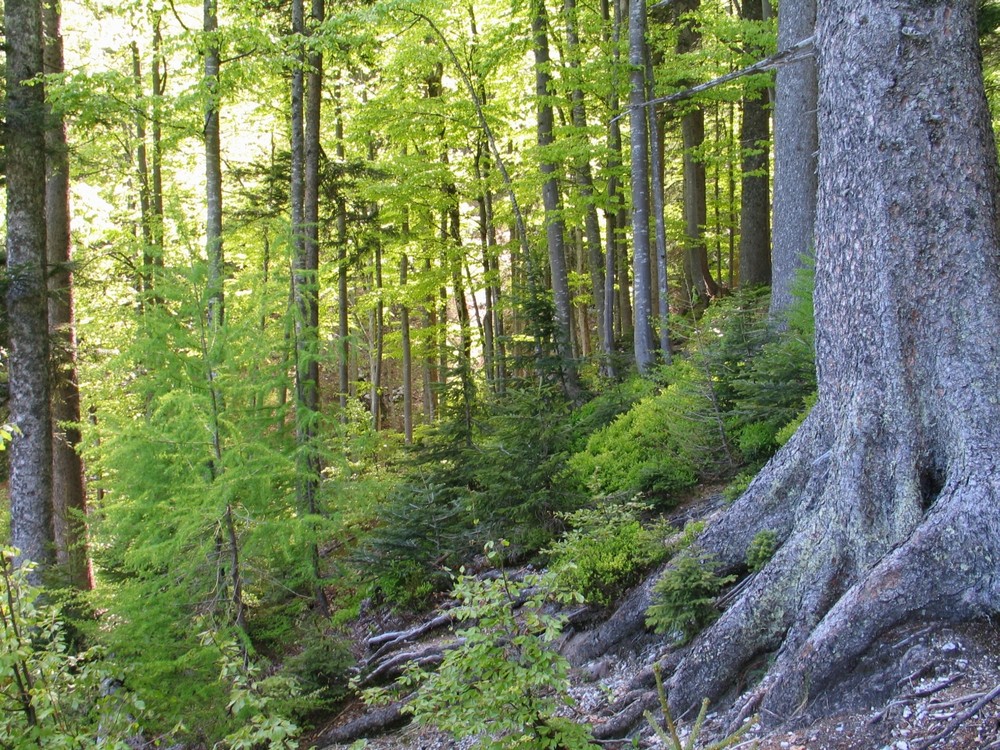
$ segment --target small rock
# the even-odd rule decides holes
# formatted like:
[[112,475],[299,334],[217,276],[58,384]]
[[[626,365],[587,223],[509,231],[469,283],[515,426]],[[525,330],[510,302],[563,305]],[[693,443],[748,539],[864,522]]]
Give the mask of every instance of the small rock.
[[959,645],[952,641],[948,641],[940,646],[940,649],[942,652],[949,653],[959,650]]

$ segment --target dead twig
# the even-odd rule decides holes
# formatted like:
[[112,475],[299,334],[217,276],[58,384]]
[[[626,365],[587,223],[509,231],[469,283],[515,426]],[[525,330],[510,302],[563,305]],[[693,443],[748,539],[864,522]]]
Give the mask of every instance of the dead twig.
[[926,750],[941,741],[948,737],[956,731],[960,725],[976,714],[986,705],[1000,696],[1000,685],[997,685],[993,690],[983,696],[971,707],[967,710],[957,715],[942,731],[930,738],[913,746],[913,750]]

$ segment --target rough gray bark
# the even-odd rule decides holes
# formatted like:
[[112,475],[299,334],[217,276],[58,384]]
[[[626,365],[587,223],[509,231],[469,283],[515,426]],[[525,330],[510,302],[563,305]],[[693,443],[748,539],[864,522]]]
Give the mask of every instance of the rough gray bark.
[[7,0],[4,7],[6,66],[5,154],[6,158],[7,224],[6,244],[8,284],[6,299],[9,340],[9,419],[16,429],[9,451],[9,482],[11,541],[21,552],[17,564],[29,559],[40,565],[34,580],[54,561],[52,514],[52,434],[49,380],[49,351],[45,272],[46,263],[45,192],[45,111],[43,86],[25,84],[43,73],[41,1],[35,0]]
[[[775,87],[774,130],[774,180],[771,315],[778,318],[792,301],[792,284],[802,256],[811,253],[816,209],[818,132],[817,127],[817,75],[815,57],[804,56],[778,68]],[[778,15],[778,49],[783,50],[812,35],[815,27],[816,0],[782,0]]]
[[733,562],[755,532],[771,527],[782,541],[778,552],[716,624],[699,637],[670,680],[671,703],[680,711],[725,691],[753,657],[772,653],[775,662],[764,679],[743,701],[743,714],[759,708],[766,721],[781,720],[838,683],[877,637],[896,625],[917,617],[956,621],[996,612],[1000,604],[1000,522],[996,458],[1000,453],[1000,314],[995,304],[1000,288],[996,153],[979,62],[973,0],[884,2],[880,0],[831,0],[821,6],[817,26],[819,57],[820,184],[817,211],[816,329],[819,402],[805,424],[702,543],[722,558]]
[[531,15],[537,103],[537,142],[542,153],[539,168],[544,180],[542,188],[548,254],[554,304],[554,335],[564,391],[570,399],[577,399],[580,390],[571,339],[572,311],[564,244],[565,227],[561,215],[561,204],[555,164],[545,153],[545,148],[554,142],[554,118],[549,89],[550,77],[548,70],[550,61],[547,30],[547,14],[544,0],[533,0]]
[[633,302],[634,322],[634,352],[636,367],[640,374],[646,374],[654,363],[655,349],[652,327],[649,219],[650,198],[649,193],[649,141],[645,103],[646,99],[645,61],[646,41],[646,0],[631,0],[629,11],[629,32],[628,39],[630,74],[629,111],[631,165]]
[[[743,96],[740,135],[742,155],[742,182],[740,211],[739,278],[740,287],[769,285],[771,281],[770,192],[769,183],[769,153],[770,117],[767,108],[767,91],[756,87],[747,91]],[[747,0],[742,5],[743,19],[759,21],[763,19],[763,3]]]
[[[48,272],[48,323],[53,352],[52,404],[53,444],[52,486],[54,535],[57,561],[66,580],[79,589],[91,589],[93,584],[88,551],[86,518],[87,508],[83,463],[77,451],[81,438],[79,426],[81,419],[76,363],[76,341],[71,253],[69,187],[69,163],[65,124],[61,114],[49,112],[45,135],[46,157],[45,213]],[[54,2],[43,6],[44,43],[43,62],[46,73],[61,73],[63,69],[63,49],[59,9]]]

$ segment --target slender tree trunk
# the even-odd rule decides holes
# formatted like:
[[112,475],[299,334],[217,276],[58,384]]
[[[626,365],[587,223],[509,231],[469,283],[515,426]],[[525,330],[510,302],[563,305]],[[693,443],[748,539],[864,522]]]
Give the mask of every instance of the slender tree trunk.
[[404,298],[400,312],[402,360],[404,439],[406,444],[410,445],[413,440],[413,411],[412,372],[412,348],[410,330],[410,318],[409,307],[405,297],[406,293],[409,260],[404,253],[400,261],[400,285]]
[[766,678],[741,701],[742,714],[759,709],[761,717],[814,717],[814,707],[836,702],[868,648],[891,628],[920,619],[960,622],[1000,609],[996,572],[1000,551],[1000,485],[994,461],[1000,450],[1000,320],[1000,220],[996,148],[982,82],[974,0],[915,1],[831,0],[820,5],[818,23],[820,150],[815,292],[819,401],[802,427],[700,543],[730,566],[764,527],[777,533],[779,550],[723,615],[692,647],[669,682],[672,705],[680,710],[730,689],[740,671],[763,653],[777,654]]
[[[662,360],[666,363],[671,362],[671,347],[669,335],[669,295],[667,271],[667,255],[664,183],[664,141],[657,107],[645,107],[649,127],[650,159],[650,172],[655,243],[656,290],[657,313],[658,347]],[[647,44],[644,56],[647,88],[646,94],[650,100],[656,97],[654,74],[654,68],[651,50]]]
[[[347,421],[347,402],[350,387],[349,368],[350,355],[349,334],[348,271],[347,203],[344,195],[338,195],[337,200],[336,228],[338,283],[338,380],[340,415],[343,422]],[[338,82],[336,89],[336,123],[335,127],[336,145],[336,154],[341,166],[346,162],[346,153],[344,143],[343,119],[340,101],[340,87]]]
[[21,552],[17,564],[29,559],[40,566],[33,576],[35,582],[54,560],[52,512],[52,426],[50,409],[48,320],[46,305],[45,149],[45,116],[44,89],[35,81],[43,70],[42,35],[42,3],[35,0],[7,0],[4,8],[6,67],[5,155],[6,159],[7,227],[6,245],[8,284],[6,299],[9,336],[9,420],[17,431],[11,441],[9,456],[9,482],[11,541]]
[[[152,285],[152,257],[153,235],[151,209],[151,192],[149,162],[147,154],[146,109],[144,105],[140,106],[143,96],[143,78],[138,44],[134,41],[130,45],[132,65],[133,82],[137,104],[135,114],[136,163],[139,186],[140,224],[142,247],[141,270],[139,276],[141,284],[140,308],[144,308]],[[48,34],[49,18],[51,14],[57,12],[47,6],[44,10],[46,29],[46,65],[47,73],[56,63],[54,45]],[[53,141],[56,137],[51,126],[47,134],[47,148],[59,145]],[[61,37],[58,54],[61,61]],[[65,148],[65,133],[64,128],[62,138]],[[47,201],[49,197],[50,186],[47,190]],[[52,185],[51,175],[47,184]],[[50,251],[53,244],[49,241]]]
[[[816,63],[814,56],[804,56],[794,62],[780,67],[776,75],[774,119],[775,140],[771,316],[777,318],[792,302],[791,291],[796,271],[801,265],[801,257],[812,253],[818,179],[816,154],[818,150],[817,101],[818,92]],[[813,34],[817,8],[815,0],[785,0],[781,5],[778,17],[778,49],[783,50]]]
[[[605,285],[604,280],[605,266],[602,252],[601,233],[597,207],[594,197],[594,183],[589,153],[580,157],[576,163],[574,175],[585,211],[584,225],[587,253],[587,266],[590,277],[601,353],[610,351],[610,329],[605,327]],[[574,85],[571,94],[571,117],[574,128],[584,135],[587,130],[587,112],[585,96],[580,81],[580,61],[581,57],[576,0],[565,0],[563,6],[566,28],[566,37],[571,70],[574,78]]]
[[[65,125],[61,114],[49,112],[45,136],[46,156],[45,218],[48,268],[48,309],[49,335],[52,343],[54,370],[52,382],[53,464],[52,475],[53,513],[56,559],[68,581],[78,589],[91,589],[93,583],[88,551],[86,518],[87,508],[83,463],[79,454],[81,414],[76,365],[76,344],[71,263],[69,192],[69,164]],[[63,72],[63,50],[59,10],[53,2],[43,5],[44,45],[44,67],[47,74]]]
[[[739,256],[740,270],[739,277],[741,288],[771,284],[771,241],[770,230],[769,145],[770,117],[767,108],[767,91],[758,86],[743,95],[740,135],[742,154],[742,176]],[[758,21],[763,20],[762,4],[753,0],[746,0],[742,5],[742,17],[747,20]]]
[[204,20],[203,27],[205,36],[204,71],[206,90],[204,137],[205,141],[206,176],[206,252],[208,263],[207,297],[208,301],[208,321],[210,330],[221,328],[224,318],[223,270],[224,264],[222,233],[222,176],[221,165],[219,76],[220,72],[220,52],[218,38],[217,0],[204,0],[203,6]]
[[150,283],[154,291],[152,301],[155,305],[161,301],[155,292],[157,268],[163,268],[164,258],[164,207],[162,169],[163,146],[162,139],[162,100],[165,85],[160,14],[156,13],[154,19],[152,82],[151,153],[150,193],[151,201],[151,223],[152,247],[150,251],[152,263],[152,275]]
[[634,350],[636,366],[640,374],[647,374],[655,361],[655,349],[652,327],[649,224],[650,184],[648,122],[644,105],[646,98],[645,61],[646,41],[646,20],[647,12],[645,0],[630,0],[629,21],[630,105],[629,111],[631,168],[633,272]]
[[532,0],[532,26],[537,104],[537,141],[542,152],[540,170],[543,176],[542,196],[545,213],[546,237],[554,303],[554,337],[564,391],[571,400],[580,395],[575,361],[573,357],[571,333],[572,316],[565,248],[565,227],[561,215],[561,202],[556,174],[557,167],[544,150],[554,142],[554,118],[549,89],[550,79],[548,68],[550,63],[545,0]]
[[[703,229],[707,222],[706,177],[704,162],[695,154],[704,142],[704,110],[699,107],[687,112],[682,118],[681,126],[684,152],[683,169],[685,229],[686,243],[684,263],[687,292],[691,302],[701,305],[707,303],[707,299],[716,296],[719,290],[710,270]],[[682,19],[677,45],[677,54],[684,54],[694,51],[700,43],[701,34],[692,21]],[[681,0],[675,8],[678,15],[699,8],[700,0]]]

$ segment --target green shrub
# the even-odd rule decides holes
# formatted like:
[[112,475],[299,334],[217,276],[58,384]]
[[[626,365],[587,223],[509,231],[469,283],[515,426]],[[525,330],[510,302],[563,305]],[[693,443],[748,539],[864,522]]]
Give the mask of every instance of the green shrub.
[[702,374],[685,360],[679,360],[664,372],[671,382],[663,391],[640,401],[606,427],[594,433],[587,442],[586,448],[573,456],[569,463],[579,478],[594,494],[651,491],[657,504],[667,504],[681,490],[694,485],[701,478],[715,474],[724,462],[721,434],[709,393],[710,389]]
[[510,541],[512,555],[522,559],[547,545],[560,529],[556,514],[578,508],[585,500],[584,487],[566,467],[574,437],[570,405],[556,389],[510,387],[502,400],[481,405],[471,426],[463,417],[440,423],[426,431],[421,443],[410,451],[402,478],[378,513],[379,524],[354,559],[375,581],[390,602],[410,608],[426,603],[431,593],[445,588],[449,580],[445,572],[471,560],[487,539],[503,537]]
[[775,441],[780,447],[787,443],[805,420],[811,411],[818,398],[818,393],[814,391],[803,399],[804,407],[794,419],[779,430],[775,437]]
[[313,631],[306,637],[300,652],[285,659],[281,671],[292,677],[299,687],[305,699],[294,702],[289,713],[300,720],[328,710],[348,696],[349,670],[355,663],[349,640],[323,631]]
[[[569,663],[559,654],[556,644],[565,620],[546,611],[553,592],[549,580],[535,574],[518,581],[502,576],[495,580],[481,580],[461,574],[451,595],[460,602],[453,612],[466,626],[459,630],[460,646],[447,652],[437,672],[430,673],[412,666],[399,682],[405,692],[418,691],[407,707],[417,723],[436,727],[459,738],[478,736],[477,747],[498,750],[518,748],[563,748],[570,750],[594,749],[589,728],[565,717],[565,710],[573,703],[569,695]],[[386,691],[379,689],[365,693],[368,701],[383,699]],[[580,595],[564,594],[556,598],[565,603],[580,600]],[[496,560],[491,546],[487,553]],[[514,605],[524,599],[520,608]]]
[[556,586],[562,591],[579,591],[589,602],[602,606],[611,603],[617,595],[635,583],[650,566],[664,559],[667,553],[663,540],[671,530],[663,522],[648,528],[641,523],[639,516],[647,507],[637,503],[617,504],[606,502],[596,508],[579,510],[564,516],[570,530],[547,550],[550,557],[549,567],[555,577]]
[[760,571],[770,560],[773,556],[777,548],[777,536],[775,532],[770,530],[762,530],[756,534],[748,547],[746,556],[748,569],[753,573]]
[[721,576],[717,574],[718,564],[713,558],[696,547],[692,547],[687,554],[679,557],[654,586],[653,603],[646,611],[646,624],[657,633],[674,635],[679,643],[685,643],[718,617],[718,613],[715,604],[716,597],[723,587],[736,580],[734,576]]
[[755,474],[748,472],[741,472],[727,485],[722,494],[725,501],[731,503],[738,499],[747,489],[754,478]]
[[120,683],[119,677],[97,648],[80,651],[72,650],[58,608],[42,597],[42,591],[28,582],[31,564],[14,569],[13,562],[18,553],[12,548],[0,547],[0,699],[4,707],[0,714],[0,745],[9,750],[28,750],[32,748],[74,748],[105,747],[116,750],[127,748],[126,739],[138,732],[137,720],[145,718],[145,705],[135,695],[123,690],[109,691],[103,686]]

